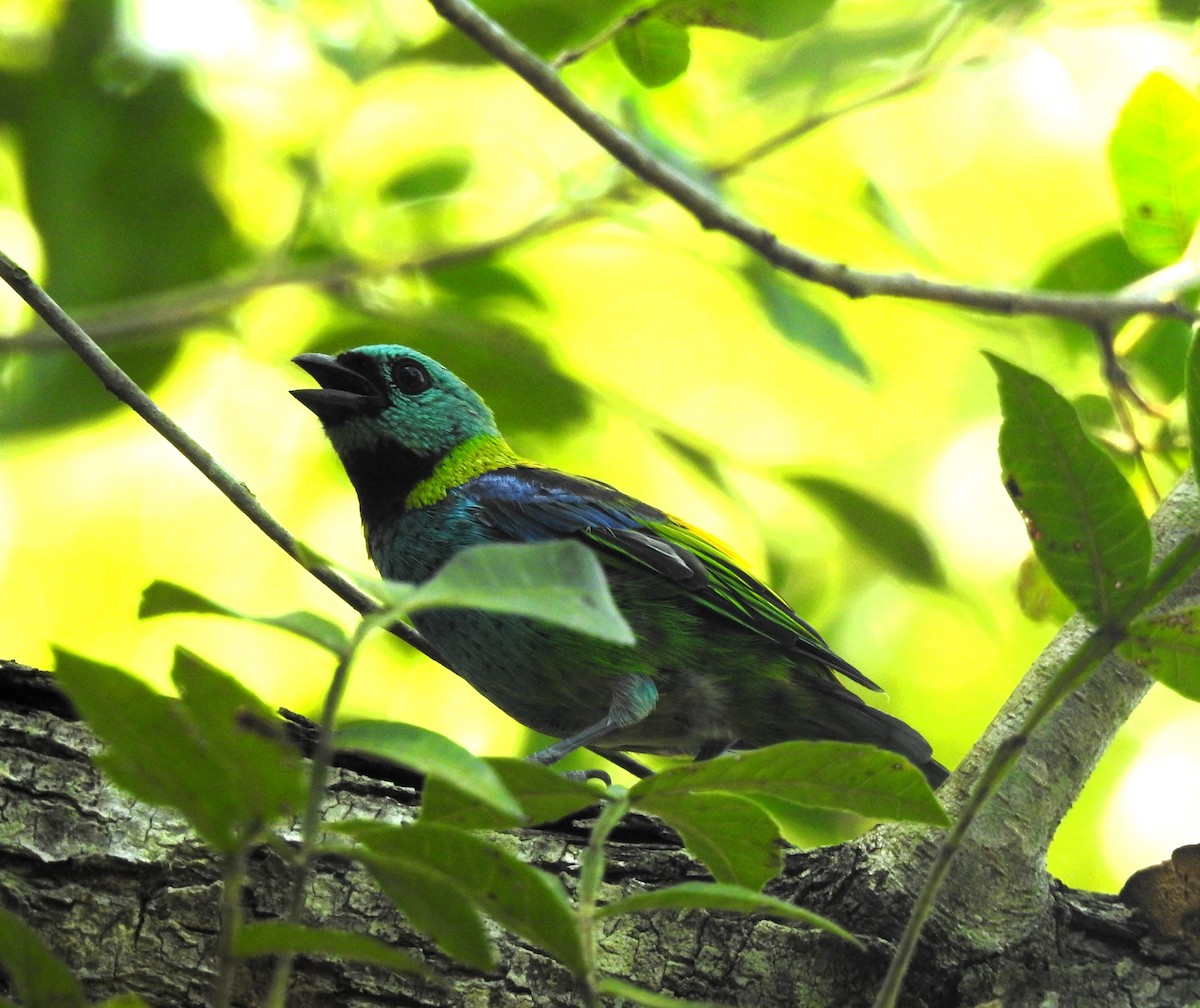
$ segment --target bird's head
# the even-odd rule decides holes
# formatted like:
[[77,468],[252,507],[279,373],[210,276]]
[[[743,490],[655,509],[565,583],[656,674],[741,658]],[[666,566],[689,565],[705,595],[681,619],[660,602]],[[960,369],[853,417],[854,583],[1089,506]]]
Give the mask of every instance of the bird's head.
[[336,451],[343,457],[396,447],[413,456],[429,459],[441,457],[465,441],[480,435],[498,435],[493,415],[481,398],[449,370],[420,352],[398,345],[374,345],[349,350],[334,356],[308,352],[292,359],[319,383],[320,388],[294,390],[290,393],[319,418]]

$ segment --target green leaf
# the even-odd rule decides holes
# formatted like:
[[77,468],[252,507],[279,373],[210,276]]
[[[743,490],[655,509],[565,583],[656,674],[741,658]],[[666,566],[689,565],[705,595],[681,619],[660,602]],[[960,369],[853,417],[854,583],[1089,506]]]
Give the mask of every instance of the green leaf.
[[134,994],[128,993],[112,996],[94,1007],[97,1008],[149,1008],[144,1000]]
[[946,588],[946,575],[930,541],[921,527],[911,518],[887,504],[841,481],[815,475],[795,474],[787,477],[787,483],[811,498],[842,526],[848,539],[863,549],[898,576],[916,583],[939,589]]
[[385,183],[380,190],[381,199],[391,202],[412,202],[446,197],[464,185],[470,177],[473,167],[473,162],[469,154],[462,152],[447,152],[415,165],[406,167]]
[[285,733],[276,713],[232,676],[185,649],[176,648],[171,675],[187,717],[208,753],[208,762],[220,767],[219,785],[231,805],[240,831],[294,814],[305,802],[307,778],[300,754]]
[[679,834],[690,853],[703,863],[717,881],[757,890],[781,871],[783,866],[782,839],[777,825],[771,816],[752,801],[739,795],[706,791],[693,793],[665,792],[640,796],[636,802],[636,808],[661,818]]
[[944,827],[949,821],[923,775],[899,755],[870,746],[840,742],[791,741],[741,753],[729,754],[707,761],[670,768],[635,784],[629,793],[635,807],[652,794],[716,791],[751,797],[758,794],[780,798],[802,806],[844,810],[872,818],[925,822]]
[[349,641],[344,631],[331,621],[310,612],[299,611],[273,617],[255,616],[228,607],[191,590],[170,582],[158,580],[144,588],[138,612],[139,619],[168,614],[215,614],[282,629],[318,645],[341,657],[348,651]]
[[55,675],[82,716],[108,748],[96,761],[121,787],[146,803],[177,809],[208,844],[220,852],[230,853],[263,828],[270,819],[298,805],[304,790],[296,752],[277,736],[276,719],[260,701],[225,674],[181,651],[174,674],[188,696],[183,702],[158,694],[130,673],[56,648]]
[[442,780],[452,785],[456,791],[500,814],[509,826],[527,821],[523,809],[507,789],[501,777],[491,765],[442,735],[413,725],[375,720],[345,722],[335,733],[334,741],[339,748],[357,750],[387,759],[417,771],[431,780]]
[[573,540],[534,544],[485,543],[459,552],[407,600],[408,612],[442,608],[468,608],[533,618],[628,646],[635,643],[633,632],[615,605],[600,561],[589,548]]
[[1200,607],[1195,604],[1137,619],[1129,627],[1125,638],[1117,650],[1137,667],[1155,679],[1191,700],[1200,700]]
[[1191,454],[1191,464],[1194,478],[1200,479],[1200,329],[1193,336],[1189,347],[1186,364],[1186,401]]
[[736,911],[747,914],[756,914],[784,920],[796,920],[831,933],[861,947],[861,942],[851,933],[829,919],[793,904],[745,887],[723,883],[685,882],[676,885],[624,897],[597,909],[597,916],[602,918],[622,914],[667,909],[700,909]]
[[1055,584],[1035,554],[1028,554],[1020,564],[1015,588],[1019,605],[1023,614],[1033,621],[1045,621],[1060,626],[1074,613],[1075,608]]
[[87,1004],[81,984],[66,966],[25,922],[8,910],[0,907],[0,965],[8,976],[10,988],[25,1008],[83,1008]]
[[363,864],[384,893],[413,928],[432,939],[446,955],[482,972],[489,972],[496,965],[496,956],[481,915],[469,895],[454,877],[449,877],[440,868],[426,863],[422,858],[405,855],[384,856],[366,852],[355,852],[354,857]]
[[726,29],[762,39],[779,39],[795,33],[816,23],[833,4],[834,0],[708,0],[668,0],[657,8],[659,15],[677,24]]
[[1035,552],[1056,584],[1086,617],[1099,624],[1108,621],[1145,583],[1151,559],[1151,531],[1135,495],[1105,451],[1087,436],[1070,404],[1044,380],[994,355],[986,354],[999,380],[1003,422],[1000,434],[1000,457],[1005,487],[1025,519]]
[[[561,50],[584,44],[639,5],[639,0],[593,0],[565,3],[560,0],[482,0],[477,5],[538,55],[548,59]],[[406,51],[403,57],[439,60],[457,63],[482,63],[491,59],[457,30],[451,30],[414,52]]]
[[640,83],[651,88],[665,85],[676,79],[686,71],[690,61],[690,42],[687,30],[657,17],[643,17],[619,31],[613,39],[616,51],[623,64]]
[[709,453],[669,431],[652,427],[650,431],[668,450],[674,454],[699,476],[727,497],[735,497],[735,491],[725,476],[718,461]]
[[575,914],[559,881],[548,874],[538,870],[476,835],[453,827],[429,823],[398,827],[384,823],[359,821],[339,825],[338,829],[364,844],[377,859],[409,859],[442,876],[443,884],[460,892],[499,924],[551,955],[577,975],[584,975],[587,967]]
[[1190,243],[1200,215],[1200,100],[1188,89],[1159,71],[1148,75],[1130,97],[1121,112],[1110,141],[1109,158],[1121,212],[1123,230],[1131,249],[1150,266],[1161,267],[1178,261]]
[[310,928],[281,921],[264,921],[241,926],[234,935],[232,945],[234,954],[241,958],[290,953],[327,957],[365,963],[404,973],[415,973],[430,979],[431,974],[425,964],[390,944],[372,936],[343,930]]
[[483,761],[491,767],[525,812],[522,818],[506,814],[480,801],[450,777],[429,777],[422,792],[420,821],[454,826],[465,829],[506,829],[524,822],[533,825],[554,821],[596,804],[600,796],[598,792],[586,784],[569,780],[561,774],[527,760],[512,758],[488,758]]
[[768,319],[779,334],[789,341],[815,353],[829,362],[843,368],[864,381],[870,381],[872,377],[868,364],[849,341],[840,325],[831,317],[802,296],[794,283],[762,260],[755,259],[741,269],[742,275],[756,296]]
[[625,1001],[653,1008],[726,1008],[720,1003],[676,998],[657,991],[646,990],[619,978],[608,976],[599,978],[596,989],[600,994],[619,999],[618,1003]]

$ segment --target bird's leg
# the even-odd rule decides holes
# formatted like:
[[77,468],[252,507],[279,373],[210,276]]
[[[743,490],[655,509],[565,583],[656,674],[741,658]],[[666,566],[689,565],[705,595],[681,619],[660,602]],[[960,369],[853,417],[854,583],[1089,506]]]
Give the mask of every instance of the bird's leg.
[[734,740],[728,739],[723,740],[710,740],[702,744],[694,757],[694,761],[697,762],[709,760],[721,755],[730,750],[734,743]]
[[593,752],[629,773],[639,778],[646,778],[653,775],[653,770],[627,754],[617,750],[610,750],[589,746],[588,748]]
[[552,744],[528,757],[530,761],[549,766],[568,756],[577,749],[599,740],[609,733],[636,723],[648,716],[657,704],[658,692],[652,679],[642,675],[628,675],[618,680],[608,714],[604,718],[569,737]]

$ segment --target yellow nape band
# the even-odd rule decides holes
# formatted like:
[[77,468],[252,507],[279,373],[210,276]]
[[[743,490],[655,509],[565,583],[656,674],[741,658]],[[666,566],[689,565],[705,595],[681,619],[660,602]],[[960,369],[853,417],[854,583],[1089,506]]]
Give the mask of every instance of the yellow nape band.
[[480,434],[465,441],[444,457],[430,476],[416,485],[406,498],[406,509],[412,509],[434,505],[444,499],[452,488],[484,473],[518,464],[520,460],[503,439],[496,434]]

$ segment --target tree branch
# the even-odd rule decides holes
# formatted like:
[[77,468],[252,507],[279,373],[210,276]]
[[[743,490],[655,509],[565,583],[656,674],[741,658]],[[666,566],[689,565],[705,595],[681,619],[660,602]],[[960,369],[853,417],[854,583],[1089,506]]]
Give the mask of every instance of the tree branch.
[[748,247],[772,265],[804,279],[827,286],[853,298],[884,295],[953,305],[1009,316],[1031,314],[1051,316],[1094,327],[1099,324],[1116,324],[1141,313],[1193,321],[1200,316],[1179,300],[1162,301],[1155,298],[1028,292],[965,286],[919,278],[913,275],[866,272],[800,251],[779,241],[774,233],[741,217],[716,198],[711,192],[653,154],[582,101],[565,84],[555,70],[467,0],[429,0],[438,13],[520,77],[632,173],[691,213],[703,228],[723,232]]

